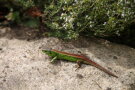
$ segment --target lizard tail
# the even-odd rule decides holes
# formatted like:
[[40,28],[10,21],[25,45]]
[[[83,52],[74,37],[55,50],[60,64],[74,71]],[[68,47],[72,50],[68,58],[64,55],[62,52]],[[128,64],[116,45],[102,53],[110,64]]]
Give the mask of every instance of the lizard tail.
[[83,58],[88,62],[90,62],[88,63],[103,71],[108,74],[117,78],[119,77],[117,76],[103,67],[100,65],[91,60],[87,58]]
[[119,77],[117,76],[103,67],[98,64],[94,64],[96,65],[92,65],[94,66],[108,74],[117,78]]

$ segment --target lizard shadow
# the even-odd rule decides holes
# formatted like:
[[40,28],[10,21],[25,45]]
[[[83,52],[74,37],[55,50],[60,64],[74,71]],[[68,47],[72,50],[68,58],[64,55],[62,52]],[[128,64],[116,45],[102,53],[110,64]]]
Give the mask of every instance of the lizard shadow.
[[[58,59],[54,62],[49,62],[52,64],[58,66],[60,65],[61,67],[62,63],[68,63],[69,64],[70,63],[74,64],[74,68],[76,68],[76,70],[85,68],[86,66],[87,68],[87,65],[93,66],[89,64],[87,64],[81,63],[79,68],[77,62],[73,62],[66,60]],[[70,64],[70,65],[71,65],[72,64]]]

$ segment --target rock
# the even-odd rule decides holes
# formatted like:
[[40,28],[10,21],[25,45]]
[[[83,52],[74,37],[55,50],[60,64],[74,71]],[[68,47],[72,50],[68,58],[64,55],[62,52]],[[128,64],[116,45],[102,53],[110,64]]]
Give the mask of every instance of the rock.
[[[11,39],[6,38],[1,36],[0,41],[0,46],[4,52],[0,53],[0,90],[134,90],[135,84],[135,49],[122,45],[115,44],[110,42],[105,43],[107,42],[105,40],[92,38],[90,39],[81,38],[78,40],[74,40],[70,42],[66,42],[66,43],[56,38],[41,38],[43,39],[29,41],[25,40],[21,40],[17,38]],[[58,61],[57,64],[52,64],[50,63],[50,59],[48,56],[41,52],[42,49],[48,49],[46,48],[50,48],[57,49],[63,51],[80,54],[78,52],[78,51],[84,54],[88,57],[106,68],[117,75],[120,78],[117,78],[110,76],[96,68],[92,66],[88,65],[82,65],[82,68],[76,70],[76,63],[69,62],[63,61]]]

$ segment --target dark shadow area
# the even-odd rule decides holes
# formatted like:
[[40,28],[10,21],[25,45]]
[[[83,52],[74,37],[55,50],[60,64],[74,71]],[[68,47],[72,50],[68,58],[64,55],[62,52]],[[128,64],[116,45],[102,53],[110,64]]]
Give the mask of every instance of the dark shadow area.
[[133,20],[133,22],[129,25],[127,30],[123,32],[122,31],[120,36],[115,36],[104,38],[105,39],[115,43],[117,43],[129,46],[135,48],[135,41],[134,43],[135,39],[135,20]]

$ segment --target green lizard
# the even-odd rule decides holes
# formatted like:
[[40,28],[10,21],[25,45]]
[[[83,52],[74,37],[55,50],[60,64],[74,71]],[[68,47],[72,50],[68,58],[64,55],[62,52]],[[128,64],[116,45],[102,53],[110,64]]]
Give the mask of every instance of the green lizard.
[[47,55],[52,57],[51,63],[52,62],[53,62],[58,59],[63,60],[72,61],[73,62],[77,62],[80,67],[81,62],[82,63],[89,64],[94,66],[108,74],[117,78],[119,77],[109,71],[98,64],[91,60],[86,57],[82,56],[83,55],[73,54],[69,53],[60,51],[53,49],[51,50],[43,50],[41,51],[47,54]]

